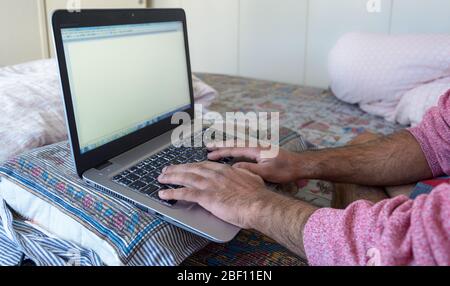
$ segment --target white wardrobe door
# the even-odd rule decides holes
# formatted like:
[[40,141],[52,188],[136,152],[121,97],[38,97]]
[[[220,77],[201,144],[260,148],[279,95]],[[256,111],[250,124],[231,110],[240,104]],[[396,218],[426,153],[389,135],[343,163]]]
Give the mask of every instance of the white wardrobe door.
[[78,5],[81,9],[98,8],[144,8],[148,5],[146,0],[45,0],[46,2],[47,10],[50,11],[54,9],[67,9],[76,8]]
[[228,74],[234,75],[238,75],[238,46],[239,12],[239,0],[153,0],[150,5],[155,8],[174,8],[179,7],[185,10],[187,17],[190,53],[192,70],[195,72],[202,72]]
[[0,1],[0,33],[1,37],[0,52],[0,66],[10,65],[43,58],[48,57],[48,49],[45,25],[45,13],[43,10],[43,2],[34,0],[22,0],[18,1]]
[[98,8],[147,8],[147,0],[45,0],[48,28],[48,39],[50,50],[50,54],[53,58],[55,55],[54,50],[54,46],[53,35],[51,29],[51,15],[54,10],[61,9],[71,9],[75,10],[79,8],[83,9]]
[[240,62],[239,71],[240,75],[244,76],[271,80],[296,84],[303,84],[304,74],[305,55],[307,12],[307,0],[245,0],[240,2],[240,22],[239,55]]
[[236,75],[238,70],[238,18],[239,0],[182,0],[182,6],[186,12],[187,18],[190,50],[192,69],[195,72],[203,72],[229,74]]
[[392,19],[391,32],[395,34],[400,33],[450,33],[450,0],[394,0],[393,4]]
[[305,85],[314,86],[326,88],[329,84],[327,69],[328,53],[340,36],[347,32],[352,31],[378,32],[389,33],[391,4],[391,0],[380,0],[381,6],[380,12],[368,12],[367,6],[368,0],[311,0],[309,3],[308,37],[307,48]]
[[156,8],[180,8],[182,5],[182,0],[151,0],[150,3],[151,7]]

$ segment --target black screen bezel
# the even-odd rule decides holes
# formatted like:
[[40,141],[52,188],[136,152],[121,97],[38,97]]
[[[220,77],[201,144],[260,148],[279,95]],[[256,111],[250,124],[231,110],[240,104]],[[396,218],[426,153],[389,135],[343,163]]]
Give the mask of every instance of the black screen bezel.
[[178,126],[171,124],[171,117],[167,118],[92,150],[82,153],[80,149],[70,86],[63,43],[61,33],[61,29],[66,28],[70,28],[132,24],[136,24],[179,21],[183,23],[186,56],[187,72],[189,85],[190,107],[182,111],[188,113],[192,119],[194,115],[194,103],[191,70],[188,41],[188,37],[185,13],[183,9],[95,9],[91,10],[82,10],[78,12],[72,12],[65,10],[61,10],[55,11],[52,17],[52,21],[55,44],[61,79],[70,143],[77,173],[81,177],[86,170],[90,169],[102,164],[110,159],[169,131]]

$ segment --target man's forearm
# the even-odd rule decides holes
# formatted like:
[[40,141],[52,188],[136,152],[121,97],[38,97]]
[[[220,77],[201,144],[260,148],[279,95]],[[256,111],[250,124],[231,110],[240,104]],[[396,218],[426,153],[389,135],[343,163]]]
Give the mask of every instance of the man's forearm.
[[[397,185],[409,183],[431,177],[432,173],[420,146],[413,136],[407,131],[402,131],[395,134],[362,144],[317,151],[309,151],[296,155],[296,171],[299,175],[298,179],[323,179],[332,181],[368,185]],[[304,231],[306,223],[317,208],[307,203],[274,193],[270,193],[253,204],[248,216],[252,218],[251,227],[274,239],[302,257],[306,257],[304,246]]]
[[420,180],[432,177],[432,173],[419,144],[413,136],[407,131],[401,131],[392,135],[388,136],[362,144],[301,153],[297,157],[298,164],[297,165],[299,178],[310,178],[329,180],[335,182],[341,182],[365,185],[382,186],[406,184],[416,182]]
[[306,258],[306,256],[303,244],[303,230],[310,216],[317,208],[307,203],[280,195],[272,192],[268,197],[255,203],[254,206],[249,215],[252,219],[251,227],[257,230],[272,238],[292,251],[302,257]]

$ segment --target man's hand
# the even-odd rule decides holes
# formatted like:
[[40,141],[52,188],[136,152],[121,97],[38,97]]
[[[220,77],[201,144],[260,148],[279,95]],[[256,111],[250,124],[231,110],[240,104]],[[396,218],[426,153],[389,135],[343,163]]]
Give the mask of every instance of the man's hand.
[[287,151],[280,148],[277,157],[273,158],[261,158],[260,154],[263,149],[261,148],[209,148],[212,152],[208,154],[208,160],[218,160],[225,157],[239,157],[255,161],[257,163],[244,162],[240,162],[233,165],[233,167],[247,170],[262,177],[265,181],[276,183],[287,183],[295,181],[299,178],[300,175],[298,157],[296,153]]
[[373,186],[391,186],[408,184],[434,177],[419,143],[409,131],[403,130],[388,136],[384,136],[366,143],[354,145],[297,153],[286,152],[281,149],[278,156],[272,159],[260,159],[261,148],[217,148],[207,156],[211,160],[216,160],[222,157],[244,157],[256,161],[256,163],[237,163],[236,167],[244,168],[262,177],[267,181],[282,183],[303,179],[318,179],[336,182]]
[[203,163],[170,166],[164,169],[158,180],[162,183],[180,185],[185,188],[161,191],[159,194],[162,199],[169,200],[183,200],[197,203],[216,216],[230,223],[246,229],[255,229],[271,237],[301,256],[305,257],[303,242],[303,231],[307,221],[316,208],[301,201],[268,191],[260,177],[246,170],[212,162],[201,162]]
[[170,166],[164,169],[158,180],[162,183],[184,186],[184,188],[161,191],[159,194],[162,199],[169,200],[180,200],[198,203],[200,205],[216,216],[230,223],[243,228],[254,228],[252,221],[261,205],[269,202],[276,194],[267,190],[263,181],[260,177],[246,170],[233,167],[213,162],[201,162],[203,163]]

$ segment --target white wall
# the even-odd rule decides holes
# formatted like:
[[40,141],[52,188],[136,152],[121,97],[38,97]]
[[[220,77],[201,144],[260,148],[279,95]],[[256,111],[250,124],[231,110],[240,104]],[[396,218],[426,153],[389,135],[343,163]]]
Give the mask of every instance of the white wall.
[[303,83],[304,74],[306,39],[305,35],[307,30],[307,0],[278,0],[279,5],[274,5],[273,0],[248,0],[240,2],[239,49],[239,74],[244,76],[293,83]]
[[[343,33],[356,30],[397,34],[402,33],[425,33],[429,32],[450,33],[450,0],[380,0],[382,10],[378,13],[369,13],[365,7],[369,0],[81,0],[82,7],[145,7],[147,1],[155,7],[183,7],[187,12],[192,65],[193,71],[230,74],[312,86],[327,87],[329,81],[327,73],[327,57],[329,50]],[[65,8],[68,0],[0,0],[0,66],[18,63],[47,57],[52,54],[52,43],[46,32],[48,27],[46,13],[55,8]]]
[[76,4],[80,3],[82,8],[143,8],[147,7],[147,0],[0,0],[0,66],[12,65],[33,60],[47,58],[54,55],[53,48],[53,42],[50,21],[50,13],[55,9],[61,9],[72,8],[69,4]]
[[41,0],[45,2],[45,6],[47,22],[47,28],[48,32],[47,34],[49,46],[50,56],[55,58],[54,44],[53,35],[51,29],[51,16],[54,11],[60,9],[76,9],[81,8],[85,9],[100,8],[147,8],[147,0]]
[[207,71],[213,73],[217,73],[238,74],[238,46],[239,0],[184,0],[184,7],[187,15],[195,15],[195,17],[189,17],[188,25],[189,41],[193,43],[190,52],[192,63],[192,69],[199,71]]
[[366,8],[367,0],[313,0],[309,1],[308,18],[307,48],[304,84],[312,86],[327,87],[329,81],[327,71],[327,58],[328,53],[340,36],[350,31],[363,31],[372,32],[389,33],[389,27],[391,0],[381,0],[381,11],[378,13],[369,13]]
[[391,32],[396,34],[399,33],[409,33],[413,32],[420,33],[426,33],[432,31],[442,33],[450,33],[450,0],[393,0]]
[[153,0],[151,4],[155,7],[181,7],[186,10],[188,19],[193,71],[238,75],[313,86],[328,87],[327,60],[328,52],[342,34],[352,31],[360,31],[390,33],[450,33],[450,0],[379,0],[381,11],[374,13],[368,12],[366,4],[370,0]]
[[45,11],[41,2],[34,0],[16,0],[12,1],[0,0],[0,34],[1,38],[0,47],[0,66],[10,65],[46,57],[48,56],[48,47],[46,39]]
[[151,3],[152,7],[163,8],[182,8],[186,11],[187,17],[191,64],[193,70],[199,72],[219,73],[228,74],[239,74],[239,0],[153,0]]

